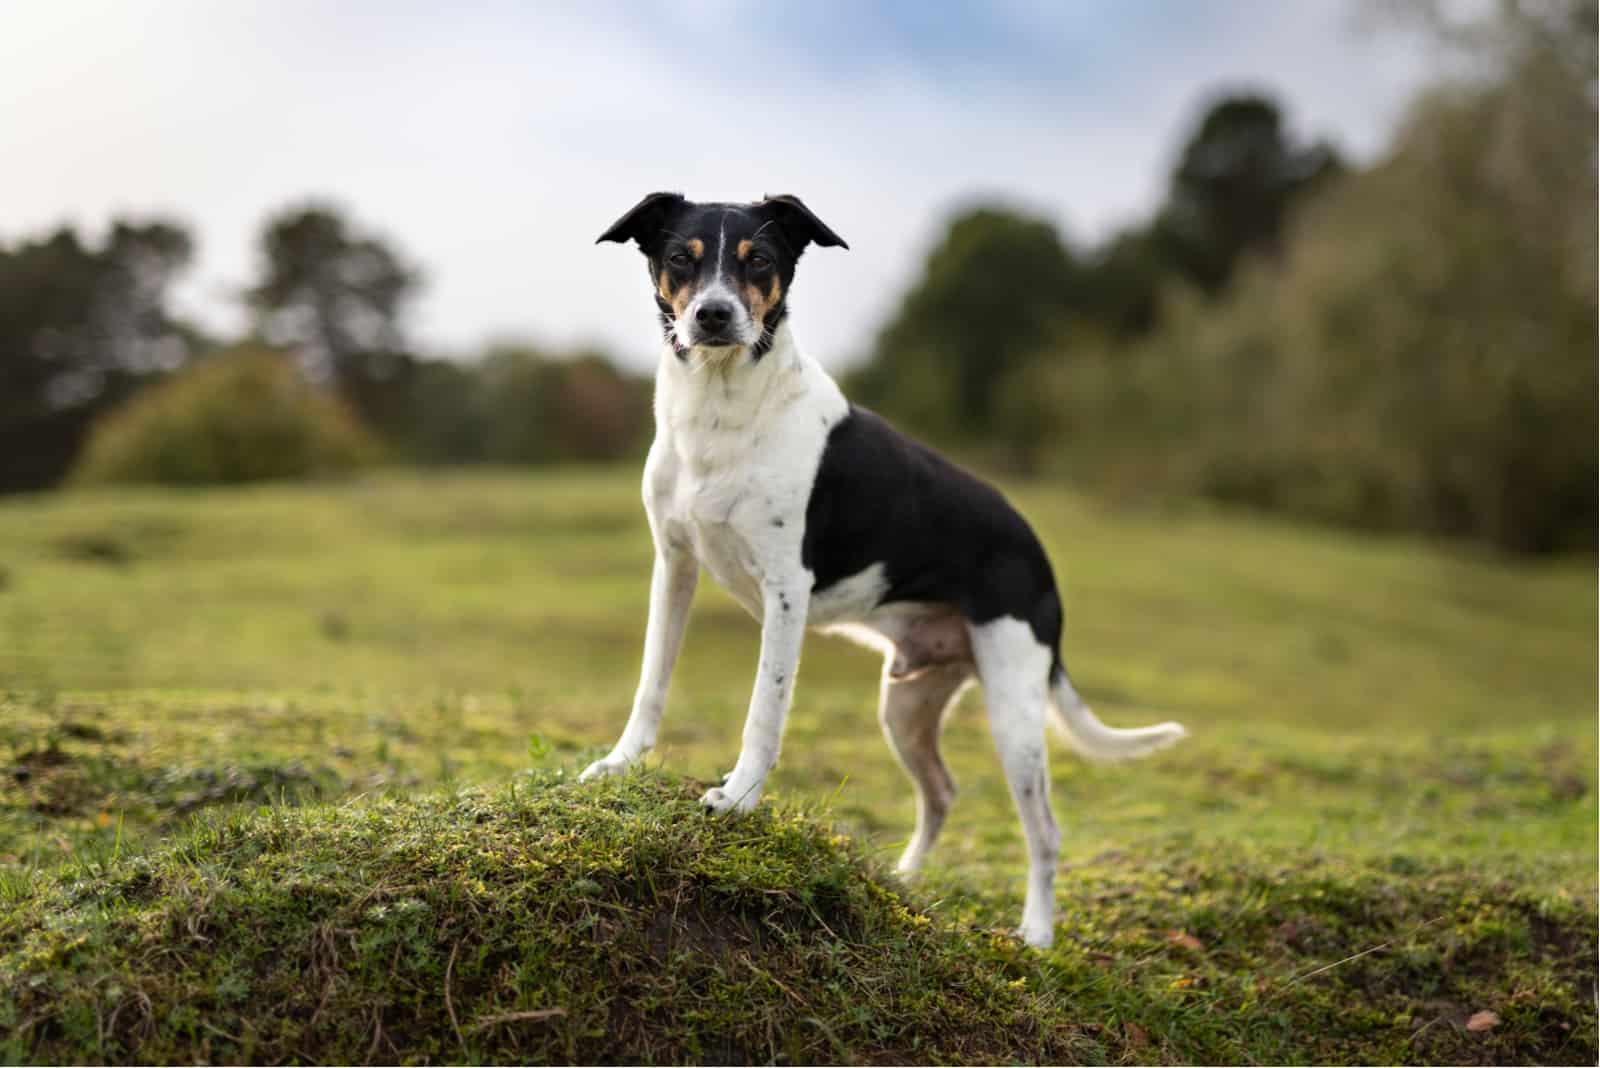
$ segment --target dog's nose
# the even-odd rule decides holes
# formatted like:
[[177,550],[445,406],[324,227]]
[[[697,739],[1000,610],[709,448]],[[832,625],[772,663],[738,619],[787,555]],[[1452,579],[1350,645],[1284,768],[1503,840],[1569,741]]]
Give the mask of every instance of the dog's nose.
[[724,301],[707,301],[698,308],[695,314],[696,323],[704,330],[713,334],[723,331],[731,321],[733,313],[732,303]]

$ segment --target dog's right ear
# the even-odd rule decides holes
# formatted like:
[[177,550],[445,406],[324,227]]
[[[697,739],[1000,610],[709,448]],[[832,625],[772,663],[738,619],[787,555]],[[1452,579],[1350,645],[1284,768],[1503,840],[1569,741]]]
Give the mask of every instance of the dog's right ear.
[[646,196],[599,237],[596,243],[611,241],[621,243],[633,240],[647,253],[660,231],[667,213],[685,203],[684,195],[678,193],[658,192]]

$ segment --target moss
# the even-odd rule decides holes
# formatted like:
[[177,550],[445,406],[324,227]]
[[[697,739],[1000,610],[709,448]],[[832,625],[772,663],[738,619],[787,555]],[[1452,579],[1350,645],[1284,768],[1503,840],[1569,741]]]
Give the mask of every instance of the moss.
[[1045,1006],[1025,978],[1034,966],[1011,941],[949,930],[907,899],[843,835],[792,810],[777,809],[737,822],[708,817],[694,802],[696,787],[655,775],[580,790],[553,776],[521,787],[344,806],[238,812],[209,819],[146,858],[75,870],[12,905],[0,931],[0,976],[12,996],[6,1057],[42,1061],[512,1060],[569,1061],[1070,1060],[1089,1052],[1076,1024]]
[[[1437,869],[1407,880],[1323,858],[1278,865],[1261,856],[1108,858],[1069,875],[1062,945],[1044,956],[1027,950],[979,913],[934,909],[926,892],[908,892],[832,824],[785,804],[734,821],[706,815],[694,801],[703,785],[646,773],[581,788],[550,772],[502,787],[379,801],[213,812],[147,856],[68,867],[13,894],[0,913],[0,1057],[25,1061],[926,1062],[1273,1061],[1586,1061],[1594,1058],[1594,921],[1585,905],[1480,883],[1470,871]],[[1503,1022],[1488,1034],[1465,1030],[1468,1016],[1489,1007]]]

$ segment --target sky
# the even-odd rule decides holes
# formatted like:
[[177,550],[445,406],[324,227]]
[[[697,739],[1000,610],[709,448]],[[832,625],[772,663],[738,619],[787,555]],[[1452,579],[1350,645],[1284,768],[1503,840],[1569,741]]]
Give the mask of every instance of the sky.
[[693,0],[665,4],[488,2],[453,4],[214,0],[15,1],[0,9],[0,244],[71,222],[98,236],[114,215],[177,217],[198,235],[199,258],[178,292],[180,310],[223,334],[245,325],[238,295],[255,273],[254,237],[267,214],[312,197],[333,201],[420,266],[427,281],[408,326],[426,350],[465,356],[490,339],[522,338],[555,346],[599,344],[639,369],[657,359],[654,307],[638,253],[593,239],[646,192],[671,189],[701,200],[754,200],[767,193],[795,193],[850,244],[850,250],[815,249],[804,258],[790,304],[799,343],[829,367],[863,355],[954,210],[992,198],[1050,218],[1074,244],[1093,245],[1159,204],[1175,152],[1207,102],[1225,89],[1267,89],[1280,100],[1296,137],[1327,137],[1357,161],[1374,158],[1433,67],[1420,41],[1361,28],[1357,0],[993,0],[987,3],[739,3]]

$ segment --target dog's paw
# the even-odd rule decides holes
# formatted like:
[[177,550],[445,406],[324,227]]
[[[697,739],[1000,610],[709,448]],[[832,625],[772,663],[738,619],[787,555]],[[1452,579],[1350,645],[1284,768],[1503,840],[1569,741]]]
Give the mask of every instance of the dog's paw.
[[1053,921],[1031,922],[1025,919],[1022,925],[1016,932],[1018,937],[1029,946],[1037,950],[1045,950],[1052,947],[1054,939],[1054,926]]
[[579,776],[579,782],[587,782],[600,778],[618,775],[627,771],[635,762],[615,754],[611,754],[590,764]]
[[700,803],[708,809],[721,814],[736,812],[750,812],[759,801],[760,790],[756,789],[747,790],[741,793],[730,790],[724,787],[717,787],[709,790],[700,798]]

